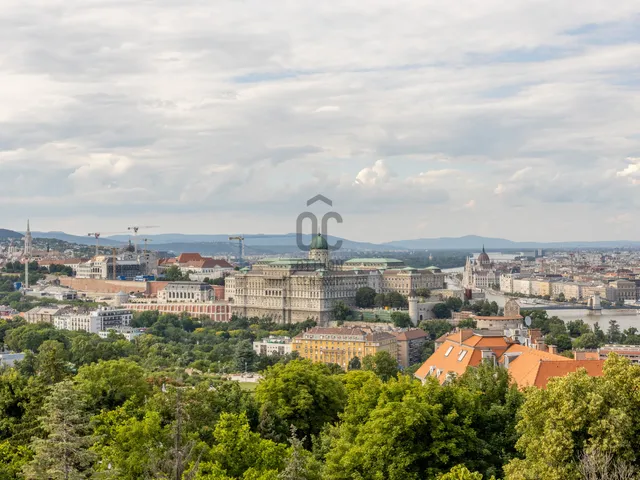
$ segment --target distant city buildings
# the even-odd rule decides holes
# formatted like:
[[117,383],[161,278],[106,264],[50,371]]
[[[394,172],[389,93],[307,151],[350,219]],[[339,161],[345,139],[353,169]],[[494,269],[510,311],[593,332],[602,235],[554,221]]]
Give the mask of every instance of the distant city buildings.
[[220,278],[233,271],[234,267],[230,263],[223,259],[216,259],[208,257],[203,257],[198,253],[182,253],[178,257],[160,260],[158,264],[158,273],[162,275],[169,267],[176,266],[184,276],[188,274],[191,281],[199,281],[212,280]]
[[130,243],[128,246],[112,255],[97,255],[91,259],[76,266],[76,277],[80,279],[100,279],[123,280],[133,280],[140,276],[147,275],[152,275],[158,270],[158,261],[156,253],[147,251],[143,252],[137,252],[134,246]]

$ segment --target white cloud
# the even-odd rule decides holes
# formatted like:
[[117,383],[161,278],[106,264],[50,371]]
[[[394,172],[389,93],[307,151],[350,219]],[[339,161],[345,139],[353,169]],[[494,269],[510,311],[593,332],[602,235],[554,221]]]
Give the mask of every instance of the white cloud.
[[381,185],[387,183],[395,176],[387,167],[384,160],[378,159],[372,167],[367,167],[361,170],[357,175],[354,182],[355,185],[372,186]]
[[626,158],[629,163],[626,168],[617,172],[616,175],[619,177],[633,177],[640,176],[640,158],[630,158]]
[[322,112],[331,112],[340,111],[340,107],[338,106],[323,106],[318,108],[313,112],[317,113]]
[[[640,44],[620,40],[637,25],[640,8],[635,0],[621,0],[612,4],[585,2],[462,0],[433,8],[432,3],[414,0],[354,2],[300,0],[274,9],[268,2],[223,0],[214,4],[193,0],[124,4],[118,0],[63,0],[11,2],[0,0],[4,18],[0,22],[0,168],[11,207],[1,227],[21,227],[26,216],[39,217],[42,228],[59,229],[71,218],[116,224],[129,215],[140,215],[185,231],[290,230],[289,204],[297,205],[311,189],[331,193],[353,212],[352,236],[385,239],[379,223],[393,224],[394,237],[417,235],[412,222],[427,202],[441,234],[479,233],[513,236],[515,231],[590,238],[600,234],[584,216],[604,215],[614,207],[624,214],[640,202],[633,184],[640,182],[640,87],[635,82]],[[621,223],[619,234],[633,238],[635,226]],[[458,206],[469,198],[477,199],[476,212]],[[203,212],[215,212],[220,217],[203,223]],[[525,208],[529,215],[508,216]],[[373,220],[361,212],[375,209]],[[568,230],[567,218],[577,219]],[[509,223],[494,218],[514,218]]]

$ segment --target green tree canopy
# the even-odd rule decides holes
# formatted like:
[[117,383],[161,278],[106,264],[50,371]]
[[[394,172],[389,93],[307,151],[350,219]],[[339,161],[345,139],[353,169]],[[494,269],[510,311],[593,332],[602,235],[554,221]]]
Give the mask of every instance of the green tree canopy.
[[380,351],[373,355],[368,355],[363,358],[362,365],[364,370],[373,372],[384,381],[387,381],[398,374],[398,364],[397,359],[391,356],[389,352],[385,351]]
[[542,478],[550,480],[581,480],[578,460],[583,453],[591,454],[597,451],[610,454],[623,461],[632,462],[636,467],[638,462],[636,453],[640,448],[640,418],[637,414],[640,404],[640,398],[637,393],[640,386],[640,368],[613,354],[606,362],[603,377],[589,377],[584,370],[551,380],[545,389],[532,389],[527,392],[526,400],[520,411],[520,421],[517,427],[520,437],[516,445],[523,459],[513,459],[505,468],[507,480],[527,480],[533,478]]
[[51,392],[44,405],[45,415],[42,420],[42,427],[48,435],[44,439],[36,438],[32,444],[32,448],[35,453],[33,460],[24,467],[25,479],[41,480],[46,478],[67,480],[85,478],[91,471],[95,455],[89,449],[94,440],[90,435],[89,420],[84,411],[85,407],[83,397],[73,387],[73,383],[67,380],[59,383],[52,388]]
[[376,294],[375,290],[369,287],[362,287],[357,290],[355,300],[357,306],[361,308],[373,308],[375,305],[375,300]]
[[143,402],[146,396],[150,394],[150,386],[147,382],[144,369],[132,361],[124,359],[101,361],[96,364],[84,366],[79,369],[77,377],[77,388],[88,396],[91,407],[96,410],[104,409],[112,409],[122,405],[126,401],[135,397],[139,402]]
[[325,365],[313,363],[307,360],[293,360],[285,365],[279,364],[269,368],[266,372],[264,378],[259,384],[255,392],[255,398],[260,405],[270,404],[275,414],[288,426],[293,425],[302,436],[308,439],[320,432],[324,424],[335,421],[345,405],[346,397],[344,386],[338,376],[332,376]]

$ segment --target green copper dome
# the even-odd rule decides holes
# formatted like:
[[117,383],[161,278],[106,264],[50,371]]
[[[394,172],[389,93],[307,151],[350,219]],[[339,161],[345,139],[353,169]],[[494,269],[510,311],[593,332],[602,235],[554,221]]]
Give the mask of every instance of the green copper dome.
[[328,244],[326,240],[322,234],[318,234],[317,236],[313,238],[312,243],[311,241],[310,249],[313,249],[328,250],[329,248]]

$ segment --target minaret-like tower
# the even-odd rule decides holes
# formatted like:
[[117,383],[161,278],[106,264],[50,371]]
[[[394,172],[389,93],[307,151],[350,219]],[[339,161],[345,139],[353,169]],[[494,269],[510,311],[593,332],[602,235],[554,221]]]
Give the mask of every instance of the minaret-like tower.
[[32,254],[32,237],[30,229],[30,223],[28,219],[27,225],[27,229],[24,238],[24,256],[28,258],[30,258]]
[[418,325],[418,298],[415,291],[411,290],[408,297],[409,309],[409,314],[411,322],[414,327]]

